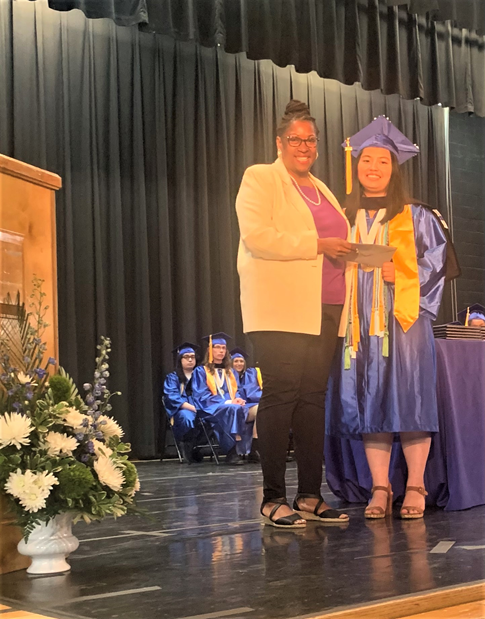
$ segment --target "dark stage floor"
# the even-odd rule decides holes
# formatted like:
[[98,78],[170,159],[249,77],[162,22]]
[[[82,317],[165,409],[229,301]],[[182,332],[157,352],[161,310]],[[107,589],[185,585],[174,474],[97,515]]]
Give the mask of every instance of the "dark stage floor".
[[[226,617],[256,619],[293,618],[392,597],[477,581],[484,578],[485,506],[461,512],[427,511],[425,520],[403,522],[395,518],[382,521],[364,521],[362,505],[349,505],[350,524],[346,527],[310,523],[303,532],[290,532],[261,526],[259,516],[261,472],[255,464],[233,469],[208,463],[189,467],[178,462],[153,462],[138,464],[142,485],[139,504],[151,512],[153,520],[133,517],[91,525],[77,524],[73,530],[82,543],[71,559],[72,573],[60,576],[31,578],[23,571],[2,576],[2,601],[13,607],[37,612],[52,617],[102,619],[168,619]],[[296,469],[291,463],[288,470],[289,498],[295,493]],[[339,503],[325,488],[327,497],[335,506]]]

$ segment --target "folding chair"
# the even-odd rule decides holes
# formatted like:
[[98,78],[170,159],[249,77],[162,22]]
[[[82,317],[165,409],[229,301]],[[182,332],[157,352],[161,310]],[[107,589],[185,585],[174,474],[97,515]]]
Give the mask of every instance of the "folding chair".
[[[165,404],[165,399],[166,398],[162,397],[162,404],[166,417],[166,424],[172,435],[173,440],[176,450],[178,458],[180,463],[183,463],[183,458],[179,447],[178,442],[175,437],[173,430],[174,421],[173,417],[170,417],[167,411]],[[162,446],[162,451],[161,455],[160,460],[163,460],[165,447],[165,443]]]
[[216,447],[218,450],[219,446],[218,443],[214,439],[214,433],[212,429],[206,420],[202,419],[198,414],[197,418],[202,429],[208,444],[212,453],[211,458],[213,457],[217,465],[221,464],[220,463],[216,450]]
[[[209,458],[213,458],[218,466],[220,462],[216,449],[220,447],[214,438],[214,434],[212,429],[208,423],[197,414],[196,418],[202,430],[204,436],[208,444],[198,444],[194,447],[199,448],[209,446],[211,454]],[[184,461],[177,439],[175,437],[173,430],[174,421],[173,417],[170,417],[165,406],[165,398],[162,396],[162,403],[166,416],[167,422],[167,426],[170,430],[177,453],[178,458],[180,463],[183,463]],[[163,460],[164,453],[162,452],[160,460]]]

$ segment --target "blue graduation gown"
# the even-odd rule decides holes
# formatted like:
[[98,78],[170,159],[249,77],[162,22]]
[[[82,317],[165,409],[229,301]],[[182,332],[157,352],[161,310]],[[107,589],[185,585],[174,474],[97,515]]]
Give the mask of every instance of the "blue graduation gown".
[[[195,406],[193,395],[187,395],[187,384],[184,389],[179,378],[175,371],[167,375],[164,384],[164,399],[166,411],[173,422],[172,428],[174,436],[177,441],[181,441],[188,432],[193,429],[195,424],[196,412],[181,407],[185,402]],[[189,382],[192,383],[192,377]]]
[[[193,395],[198,414],[209,422],[215,433],[222,452],[227,454],[234,446],[241,455],[249,453],[251,448],[253,424],[246,422],[248,414],[248,405],[244,406],[224,403],[228,400],[232,400],[226,379],[223,384],[223,395],[212,393],[207,384],[206,373],[203,366],[199,366],[194,371],[192,378]],[[241,437],[241,441],[235,441],[236,434]],[[242,397],[238,391],[234,397]]]
[[259,404],[262,395],[262,391],[259,385],[256,368],[247,368],[245,372],[241,375],[237,372],[235,372],[238,383],[238,391],[249,406]]
[[[369,335],[373,286],[373,271],[367,272],[359,268],[358,279],[358,309],[360,321],[360,341],[355,358],[351,359],[351,369],[344,369],[344,345],[341,339],[341,353],[334,367],[329,381],[326,401],[327,433],[338,436],[358,438],[364,433],[424,431],[438,432],[438,419],[436,393],[435,349],[432,325],[437,316],[444,286],[446,251],[446,238],[436,218],[425,207],[413,205],[412,210],[420,287],[420,310],[418,319],[405,334],[393,314],[394,285],[385,284],[389,313],[389,357],[382,357],[382,338]],[[372,223],[368,218],[368,228]]]

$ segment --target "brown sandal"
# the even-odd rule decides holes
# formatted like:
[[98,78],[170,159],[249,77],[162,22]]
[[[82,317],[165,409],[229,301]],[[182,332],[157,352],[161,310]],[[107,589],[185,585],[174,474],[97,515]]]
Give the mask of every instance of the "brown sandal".
[[[401,519],[418,519],[423,518],[424,514],[424,509],[409,505],[401,507],[400,514]],[[411,486],[406,486],[406,496],[409,491],[413,491],[417,492],[423,496],[427,496],[428,494],[424,487]],[[409,510],[414,510],[415,513],[409,513]]]
[[366,507],[364,514],[365,518],[370,519],[382,519],[387,516],[392,514],[392,510],[393,494],[390,483],[387,487],[383,486],[374,486],[371,491],[373,496],[375,491],[379,490],[387,493],[387,502],[385,511],[381,506]]

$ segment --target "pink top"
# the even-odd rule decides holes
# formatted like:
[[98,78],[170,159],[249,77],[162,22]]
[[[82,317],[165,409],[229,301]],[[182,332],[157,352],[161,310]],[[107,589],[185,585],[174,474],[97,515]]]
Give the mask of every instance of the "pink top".
[[[299,186],[299,188],[304,195],[305,202],[312,213],[319,238],[339,237],[343,239],[347,239],[347,226],[344,218],[323,195],[318,189],[318,195],[315,187]],[[322,303],[326,304],[337,305],[343,304],[345,300],[345,280],[344,276],[345,268],[345,262],[324,256],[322,275]],[[318,206],[310,201],[318,202],[320,196],[320,203]]]

